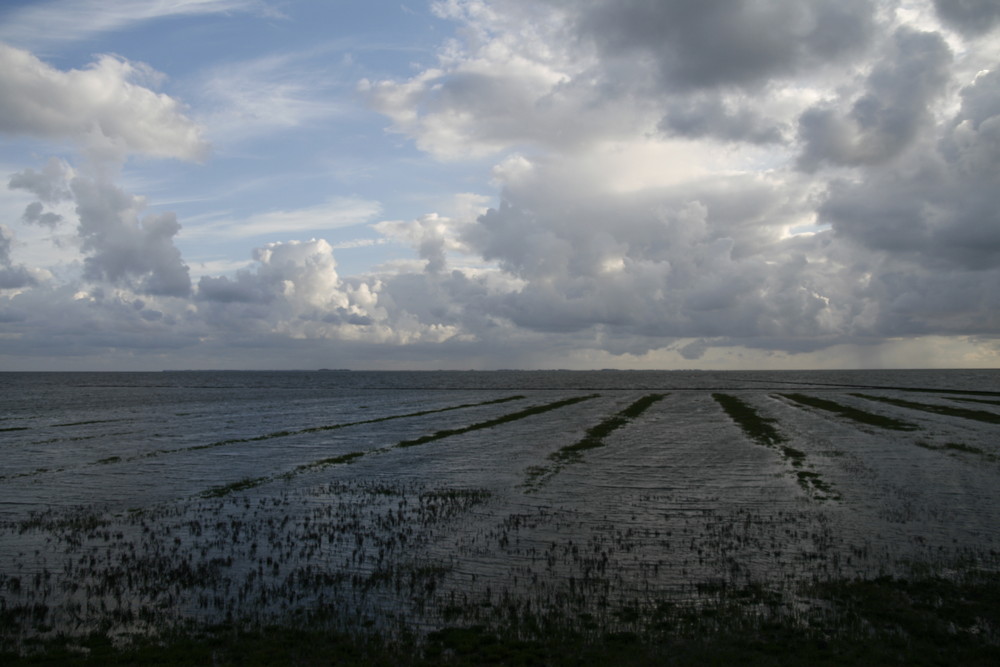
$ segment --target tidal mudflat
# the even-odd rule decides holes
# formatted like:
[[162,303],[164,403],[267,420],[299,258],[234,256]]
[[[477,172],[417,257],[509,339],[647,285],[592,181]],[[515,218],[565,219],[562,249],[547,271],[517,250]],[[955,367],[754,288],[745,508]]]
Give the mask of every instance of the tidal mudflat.
[[1000,563],[1000,406],[1000,372],[670,373],[657,372],[0,374],[0,651],[9,657],[55,651],[82,659],[103,649],[213,634],[239,638],[228,655],[282,628],[336,638],[359,659],[406,655],[410,661],[560,662],[570,648],[644,660],[652,656],[695,659],[709,649],[775,658],[783,644],[799,644],[836,663],[847,646],[878,640],[889,662],[934,641],[992,661],[1000,641],[997,574]]

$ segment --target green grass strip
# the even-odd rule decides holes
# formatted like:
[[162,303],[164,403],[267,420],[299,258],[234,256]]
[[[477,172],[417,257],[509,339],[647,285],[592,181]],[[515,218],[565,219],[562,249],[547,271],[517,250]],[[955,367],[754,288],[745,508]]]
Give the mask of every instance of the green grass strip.
[[158,450],[145,456],[153,456],[164,453],[173,453],[183,451],[193,451],[240,443],[254,442],[277,438],[339,429],[348,427],[378,423],[397,419],[417,417],[461,409],[498,404],[525,399],[522,394],[483,402],[464,404],[442,408],[421,411],[399,415],[395,415],[339,424],[325,425],[296,430],[279,431],[248,438],[228,439],[208,444],[170,450]]
[[949,400],[983,404],[989,405],[1000,406],[1000,401],[968,398],[953,397],[949,397]]
[[91,420],[56,424],[50,425],[54,428],[69,427],[87,425],[109,423],[125,421],[121,419],[108,419],[104,420]]
[[735,396],[719,393],[713,393],[712,396],[724,410],[750,438],[765,446],[774,446],[787,440],[772,424],[776,421],[773,419],[761,417],[753,407]]
[[[84,465],[90,466],[122,463],[156,457],[161,455],[192,451],[197,451],[235,444],[263,441],[276,438],[326,431],[399,419],[410,418],[468,408],[499,404],[524,399],[525,395],[515,395],[482,402],[465,404],[421,411],[399,415],[393,415],[371,419],[338,424],[317,426],[303,429],[278,431],[252,437],[222,440],[207,444],[171,449],[154,450],[138,456],[128,457],[108,457]],[[17,477],[40,475],[51,471],[40,469],[32,472],[9,476],[0,476],[0,480]],[[27,427],[0,429],[4,431],[27,430]],[[100,436],[89,436],[85,439],[95,438]],[[57,438],[47,442],[57,442]]]
[[[557,401],[553,403],[536,406],[461,428],[439,431],[431,435],[408,441],[403,441],[391,447],[380,448],[366,452],[357,451],[333,457],[326,458],[300,465],[290,471],[272,476],[246,479],[233,483],[211,488],[199,495],[206,498],[217,498],[236,492],[256,487],[266,483],[280,479],[288,480],[299,474],[315,471],[328,466],[350,464],[365,455],[383,453],[395,447],[410,447],[458,434],[491,427],[549,411],[594,398],[597,395],[588,395]],[[518,396],[474,405],[483,405],[501,403],[524,397]],[[440,409],[420,412],[419,415],[445,411]],[[398,417],[389,417],[357,423],[369,423]]]
[[783,397],[797,404],[811,407],[834,413],[857,422],[892,430],[905,431],[919,430],[919,426],[911,423],[868,412],[832,401],[802,394],[795,393],[793,394],[779,394]]
[[986,411],[914,402],[902,399],[883,397],[864,394],[850,394],[853,396],[892,405],[932,413],[995,424],[1000,423],[1000,415]]
[[790,463],[794,470],[796,480],[800,487],[816,500],[841,500],[840,495],[834,491],[833,487],[824,481],[818,472],[803,470],[807,456],[803,451],[782,443],[788,439],[773,426],[775,419],[762,417],[751,405],[736,397],[728,394],[714,393],[713,397],[730,417],[739,425],[746,435],[758,443],[778,450],[784,460]]
[[550,460],[562,462],[579,460],[582,451],[605,446],[604,438],[612,432],[625,425],[631,420],[638,417],[656,402],[663,399],[667,394],[649,394],[639,399],[621,411],[607,418],[598,424],[588,429],[584,437],[576,443],[561,448],[549,456]]
[[289,478],[299,473],[314,470],[333,465],[341,465],[353,463],[355,460],[363,456],[368,452],[356,451],[343,455],[321,459],[310,463],[299,465],[292,471],[283,475],[284,477]]
[[202,497],[209,498],[216,498],[225,496],[232,493],[245,490],[259,486],[274,479],[270,477],[261,477],[259,478],[245,478],[236,482],[211,488],[202,493]]
[[433,441],[477,430],[485,429],[564,407],[597,397],[597,394],[593,394],[565,399],[551,403],[531,407],[514,413],[510,413],[496,418],[455,429],[446,429],[411,440],[400,441],[395,447],[403,448],[417,446]]

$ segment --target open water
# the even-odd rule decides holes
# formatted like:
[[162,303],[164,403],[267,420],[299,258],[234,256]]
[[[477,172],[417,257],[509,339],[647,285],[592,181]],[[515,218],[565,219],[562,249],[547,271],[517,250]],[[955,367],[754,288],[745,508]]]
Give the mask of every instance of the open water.
[[[1000,538],[1000,371],[699,372],[344,372],[2,373],[0,379],[0,605],[6,634],[19,637],[56,632],[139,632],[173,623],[280,620],[296,614],[334,617],[342,624],[431,627],[456,620],[486,620],[503,607],[591,614],[668,600],[689,600],[718,587],[760,584],[790,591],[807,581],[965,566],[996,567]],[[718,394],[736,398],[776,429],[780,444],[757,440],[724,410]],[[896,421],[867,423],[830,408],[830,403]],[[641,414],[613,421],[638,400],[654,396]],[[826,400],[826,408],[801,402],[801,397]],[[567,454],[589,434],[593,445]]]

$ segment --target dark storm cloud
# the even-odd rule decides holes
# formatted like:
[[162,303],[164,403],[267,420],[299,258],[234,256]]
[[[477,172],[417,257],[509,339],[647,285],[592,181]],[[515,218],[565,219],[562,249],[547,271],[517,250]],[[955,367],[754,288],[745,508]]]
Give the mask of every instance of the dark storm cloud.
[[874,3],[867,0],[763,0],[755,2],[732,2],[728,0],[677,0],[669,2],[651,2],[647,0],[622,0],[618,2],[589,2],[580,10],[579,31],[595,41],[605,58],[613,60],[623,58],[637,65],[649,61],[660,84],[665,88],[704,88],[727,85],[752,86],[763,83],[772,77],[789,75],[807,67],[826,64],[844,57],[857,55],[867,47],[874,30]]
[[784,129],[781,124],[746,106],[733,108],[720,98],[706,95],[699,95],[672,102],[659,125],[659,129],[666,134],[691,138],[714,138],[726,141],[740,141],[758,144],[778,143],[783,140]]
[[923,146],[898,164],[865,171],[860,179],[834,181],[819,211],[821,218],[832,223],[836,232],[868,247],[910,257],[930,268],[976,270],[994,269],[1000,265],[1000,103],[1000,74],[992,72],[982,75],[962,92],[963,103],[958,115],[945,127],[938,143]]
[[945,23],[965,33],[972,35],[980,35],[988,32],[1000,24],[1000,4],[995,0],[934,0],[934,5],[938,14]]
[[798,163],[802,169],[813,170],[825,163],[836,165],[855,165],[876,164],[894,158],[909,146],[933,121],[930,104],[943,93],[950,76],[951,52],[939,34],[917,32],[904,28],[897,31],[886,55],[867,77],[865,91],[846,112],[826,106],[816,106],[804,112],[799,121],[799,133],[804,147]]
[[233,278],[225,277],[202,276],[198,284],[198,299],[223,303],[252,303],[263,304],[274,298],[274,294],[264,287],[255,276],[245,271],[239,271]]

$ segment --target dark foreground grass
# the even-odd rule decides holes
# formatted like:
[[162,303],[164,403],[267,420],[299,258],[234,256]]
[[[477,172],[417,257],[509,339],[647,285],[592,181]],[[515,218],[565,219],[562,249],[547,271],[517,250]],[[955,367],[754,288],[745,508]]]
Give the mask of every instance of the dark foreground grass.
[[930,450],[951,453],[957,452],[965,454],[977,456],[988,461],[995,462],[999,459],[997,456],[986,451],[981,448],[968,445],[964,443],[956,442],[947,442],[940,446],[929,443],[925,441],[918,441],[913,444],[919,447]]
[[774,593],[752,586],[724,591],[701,605],[684,607],[665,601],[643,611],[629,610],[629,624],[612,627],[559,616],[556,612],[513,618],[490,625],[445,627],[421,637],[407,632],[388,640],[371,632],[343,632],[320,627],[269,626],[251,630],[224,625],[198,629],[157,639],[140,639],[128,647],[116,646],[99,632],[81,639],[56,638],[32,644],[30,655],[0,654],[0,663],[15,665],[288,665],[603,665],[1000,665],[1000,576],[995,572],[970,571],[955,579],[930,576],[910,579],[884,578],[819,582],[799,592],[812,601],[806,611],[774,613]]
[[918,425],[873,413],[825,399],[798,393],[792,394],[779,394],[783,397],[797,404],[815,408],[834,413],[856,422],[891,430],[908,431],[919,430]]

